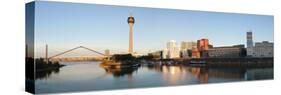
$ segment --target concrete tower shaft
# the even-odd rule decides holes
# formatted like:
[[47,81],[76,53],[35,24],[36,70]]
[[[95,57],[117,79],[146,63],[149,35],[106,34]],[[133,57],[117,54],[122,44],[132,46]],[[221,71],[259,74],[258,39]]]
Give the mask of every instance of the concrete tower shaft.
[[135,22],[135,20],[133,16],[131,15],[130,15],[127,20],[127,21],[129,25],[129,48],[128,52],[131,54],[133,53],[133,26]]

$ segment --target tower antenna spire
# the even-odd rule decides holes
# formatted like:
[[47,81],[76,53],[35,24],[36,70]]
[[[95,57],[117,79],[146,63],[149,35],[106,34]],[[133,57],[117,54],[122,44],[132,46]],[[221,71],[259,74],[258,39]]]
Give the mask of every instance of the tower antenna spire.
[[132,17],[133,15],[132,14],[132,10],[129,11],[129,16]]

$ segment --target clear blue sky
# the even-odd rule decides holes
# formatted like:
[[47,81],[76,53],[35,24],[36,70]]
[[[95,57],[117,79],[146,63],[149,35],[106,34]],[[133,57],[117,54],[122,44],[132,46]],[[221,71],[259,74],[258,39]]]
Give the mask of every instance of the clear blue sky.
[[240,44],[246,44],[246,33],[249,29],[253,31],[254,38],[254,42],[263,41],[268,41],[273,42],[273,16],[260,15],[238,14],[228,13],[206,12],[199,11],[177,10],[168,9],[146,8],[134,7],[114,6],[90,4],[62,3],[56,2],[36,1],[35,22],[35,39],[37,52],[43,52],[44,44],[48,44],[50,48],[50,52],[53,53],[69,49],[81,45],[96,49],[102,52],[106,49],[109,49],[114,52],[126,52],[128,48],[128,41],[129,29],[127,21],[130,11],[135,18],[134,31],[134,51],[139,52],[146,52],[150,50],[161,50],[166,46],[166,42],[170,40],[176,40],[179,46],[181,41],[195,41],[201,38],[208,38],[210,43],[216,46],[222,46]]

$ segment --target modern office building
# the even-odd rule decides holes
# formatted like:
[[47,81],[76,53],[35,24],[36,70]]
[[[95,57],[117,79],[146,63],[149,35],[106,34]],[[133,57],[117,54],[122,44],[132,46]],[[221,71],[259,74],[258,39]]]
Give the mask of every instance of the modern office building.
[[246,33],[247,47],[247,56],[251,57],[253,54],[253,46],[254,48],[253,41],[253,35],[252,31],[250,31]]
[[197,43],[195,42],[190,41],[190,42],[183,41],[181,44],[181,50],[191,49],[190,50],[192,49],[192,47],[196,47]]
[[195,58],[200,58],[200,53],[197,47],[193,47],[192,50],[192,56],[190,57]]
[[164,48],[162,52],[162,57],[163,59],[167,59],[168,57],[168,49],[166,48]]
[[182,41],[181,44],[181,48],[179,49],[183,50],[186,50],[188,47],[188,45],[186,41]]
[[180,56],[180,50],[178,46],[177,45],[176,41],[174,40],[170,40],[167,44],[167,58],[171,59],[172,58],[179,58]]
[[200,57],[208,57],[209,41],[209,40],[205,38],[198,40],[197,41],[197,46],[198,50],[200,53]]
[[199,51],[201,51],[208,50],[209,46],[209,40],[204,38],[203,39],[197,40],[197,47]]
[[181,43],[180,56],[182,58],[187,58],[191,57],[191,53],[189,51],[193,50],[192,49],[192,47],[197,47],[197,43],[192,41],[188,42],[184,41]]
[[254,57],[273,57],[274,55],[273,47],[274,49],[273,43],[271,43],[267,41],[262,41],[264,42],[256,42],[254,47],[253,48],[253,52],[251,56]]
[[181,50],[180,53],[180,57],[183,58],[190,58],[191,54],[190,56],[188,50],[190,49],[183,49],[185,50]]
[[246,38],[247,40],[247,47],[253,47],[253,35],[251,30],[245,34],[247,34]]
[[256,42],[254,46],[253,43],[254,43],[253,40],[253,35],[252,31],[248,31],[250,32],[247,32],[247,56],[250,57],[273,57],[273,43],[267,42],[269,41]]
[[232,58],[245,57],[246,55],[246,48],[245,50],[244,45],[236,45],[234,46],[230,46],[218,47],[214,47],[208,50],[209,57],[212,58]]

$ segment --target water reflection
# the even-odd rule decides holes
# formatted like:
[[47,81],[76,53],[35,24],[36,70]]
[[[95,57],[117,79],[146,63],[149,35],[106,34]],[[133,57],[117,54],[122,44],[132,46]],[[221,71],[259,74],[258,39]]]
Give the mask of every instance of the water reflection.
[[38,79],[46,79],[53,74],[58,74],[60,70],[59,68],[54,68],[56,69],[42,70],[38,71],[37,69],[35,78]]
[[180,81],[184,81],[188,79],[187,71],[183,68],[180,66],[162,66],[162,74],[163,78],[165,81],[166,82],[170,85],[173,85],[180,84]]
[[[225,69],[221,68],[213,68],[211,69],[199,67],[194,67],[180,66],[182,65],[176,66],[156,65],[149,65],[147,66],[141,66],[144,68],[148,68],[149,70],[158,72],[162,73],[163,78],[167,80],[169,80],[169,82],[173,84],[173,81],[177,81],[181,79],[183,79],[188,75],[186,74],[191,74],[197,79],[199,83],[208,83],[210,78],[215,77],[213,78],[233,79],[255,80],[266,79],[273,79],[273,69],[271,68],[265,68],[247,69],[243,69],[233,68],[235,69],[229,68]],[[99,67],[104,69],[106,73],[107,74],[111,75],[116,78],[128,75],[128,77],[133,77],[133,72],[137,71],[140,67],[119,68],[109,68],[101,66],[99,66]],[[57,74],[61,71],[60,70],[59,68],[55,69],[45,70],[40,71],[36,71],[36,79],[45,79],[49,78],[52,74]]]
[[245,80],[260,80],[269,79],[273,79],[273,73],[274,75],[273,70],[273,68],[264,68],[262,69],[255,69],[247,70],[244,75],[245,76]]
[[208,71],[208,69],[206,68],[193,67],[195,68],[191,68],[191,73],[198,79],[200,83],[208,83],[209,76]]
[[[182,79],[188,76],[188,74],[192,74],[193,77],[196,78],[197,82],[200,83],[219,82],[222,80],[224,80],[221,82],[232,81],[250,80],[269,79],[273,79],[273,68],[215,68],[195,67],[191,67],[180,65],[176,66],[156,65],[150,65],[146,67],[150,69],[148,70],[152,70],[163,73],[162,74],[164,79],[168,80],[170,81],[168,82],[173,84],[173,81],[177,82]],[[212,80],[212,78],[215,78],[215,80]]]
[[[150,69],[148,70],[152,70],[163,73],[162,74],[164,80],[165,79],[167,83],[172,84],[179,84],[179,81],[185,81],[189,79],[192,80],[192,78],[196,80],[198,80],[199,83],[207,83],[208,81],[209,73],[208,75],[208,70],[207,68],[191,67],[184,66],[180,65],[176,66],[157,65],[151,65],[147,67]],[[189,77],[192,76],[194,77]]]
[[138,69],[138,67],[134,67],[122,68],[110,68],[102,66],[99,66],[104,69],[107,74],[110,74],[117,78],[122,76],[127,75],[130,77],[132,77],[132,73]]
[[140,67],[134,68],[112,68],[100,67],[100,62],[69,62],[64,64],[67,66],[57,69],[36,72],[36,92],[46,93],[47,92],[58,92],[94,90],[118,89],[125,88],[148,87],[164,86],[179,85],[198,84],[205,83],[230,82],[237,81],[254,80],[267,79],[273,79],[273,68],[236,68],[212,68],[192,67],[179,65],[171,66],[155,64],[156,65],[144,65]]

